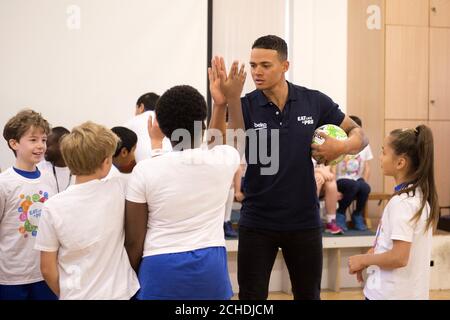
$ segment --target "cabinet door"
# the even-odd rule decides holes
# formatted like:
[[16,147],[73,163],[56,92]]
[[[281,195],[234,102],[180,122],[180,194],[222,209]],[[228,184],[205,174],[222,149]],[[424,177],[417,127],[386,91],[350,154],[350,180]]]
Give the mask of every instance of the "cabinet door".
[[429,56],[429,27],[386,26],[386,94],[385,115],[386,119],[421,120],[428,120],[428,108],[429,102],[428,98],[429,78],[428,62]]
[[430,121],[430,126],[433,132],[435,152],[435,174],[437,190],[440,206],[450,206],[450,172],[449,168],[450,150],[450,144],[449,140],[450,134],[450,121]]
[[[385,122],[385,136],[388,136],[390,132],[396,129],[412,129],[422,124],[426,125],[430,125],[428,121],[412,121],[392,120],[388,120],[386,121]],[[387,193],[393,193],[393,191],[396,185],[393,177],[389,177],[385,176],[384,179],[384,191]],[[373,150],[374,156],[376,152]],[[379,160],[377,164],[380,164]]]
[[431,9],[430,16],[430,25],[433,27],[450,27],[450,0],[430,0],[430,5]]
[[450,120],[450,29],[446,28],[431,28],[430,35],[430,97],[429,116],[430,120]]
[[429,0],[386,0],[386,23],[389,25],[398,25],[421,26],[429,26]]

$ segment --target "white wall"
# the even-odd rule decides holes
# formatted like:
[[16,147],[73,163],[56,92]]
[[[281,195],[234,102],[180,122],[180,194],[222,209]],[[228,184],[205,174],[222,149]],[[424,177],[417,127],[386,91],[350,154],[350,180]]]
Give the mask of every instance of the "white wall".
[[[214,0],[214,27],[213,54],[224,55],[228,67],[235,58],[246,63],[246,70],[250,70],[248,63],[252,44],[258,37],[269,34],[274,34],[282,37],[287,41],[289,48],[289,59],[291,67],[287,75],[287,79],[297,84],[322,91],[328,95],[341,106],[342,110],[346,111],[347,73],[347,0]],[[249,73],[244,89],[244,93],[254,90],[254,85]]]
[[243,92],[243,94],[254,90],[255,87],[251,77],[249,64],[251,49],[254,41],[259,37],[270,34],[276,35],[284,37],[285,33],[285,0],[214,0],[213,11],[213,55],[220,55],[224,57],[228,69],[234,60],[238,60],[242,63],[246,63],[247,78]]
[[[17,0],[0,0],[0,109],[0,127],[4,125],[9,118],[22,108],[28,106],[40,111],[55,126],[60,124],[69,128],[88,119],[110,126],[121,124],[133,114],[135,101],[140,94],[149,91],[161,93],[171,86],[178,84],[191,84],[206,96],[207,0],[41,0],[37,1]],[[247,71],[252,42],[261,35],[275,34],[285,38],[289,45],[291,68],[288,78],[297,84],[324,91],[346,111],[347,53],[347,0],[214,0],[213,54],[223,55],[229,66],[234,58],[246,62]],[[0,145],[0,167],[4,168],[12,164],[13,156],[3,141]],[[76,14],[66,12],[71,4],[80,8],[80,29],[69,29],[76,25]],[[244,91],[251,92],[255,87],[249,74]]]
[[[128,0],[0,0],[0,109],[0,128],[4,126],[8,119],[24,107],[30,107],[42,113],[54,126],[61,125],[69,128],[87,120],[97,121],[108,126],[121,125],[133,114],[136,100],[143,92],[154,91],[161,94],[171,86],[179,84],[190,84],[206,96],[207,22],[207,0]],[[0,167],[5,168],[13,163],[13,156],[3,139],[0,145]],[[79,29],[77,29],[77,6],[80,10]],[[76,5],[75,10],[70,11],[70,5]]]
[[291,59],[291,76],[294,83],[321,91],[331,97],[341,108],[345,113],[347,100],[347,0],[292,0],[292,8],[291,37],[293,46]]

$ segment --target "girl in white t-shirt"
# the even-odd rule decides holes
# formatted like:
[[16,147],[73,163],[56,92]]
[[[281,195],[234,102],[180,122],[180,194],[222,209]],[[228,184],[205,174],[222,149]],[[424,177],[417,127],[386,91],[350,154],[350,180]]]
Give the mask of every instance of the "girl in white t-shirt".
[[367,254],[349,257],[349,270],[351,274],[357,274],[358,280],[362,281],[362,271],[367,267],[369,276],[365,284],[364,293],[368,300],[429,299],[430,264],[432,240],[432,231],[438,219],[438,201],[436,192],[433,166],[434,160],[434,152],[432,132],[427,126],[421,125],[414,129],[393,130],[385,139],[382,154],[380,158],[383,172],[387,176],[394,176],[397,185],[394,195],[385,208],[378,230],[374,246]]

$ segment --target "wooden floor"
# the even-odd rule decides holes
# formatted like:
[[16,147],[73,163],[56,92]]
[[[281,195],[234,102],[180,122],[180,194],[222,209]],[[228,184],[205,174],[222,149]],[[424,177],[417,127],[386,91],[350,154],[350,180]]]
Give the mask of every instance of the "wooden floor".
[[[364,296],[362,290],[357,290],[351,289],[353,290],[343,290],[339,293],[333,292],[322,291],[321,296],[321,300],[363,300]],[[450,300],[450,290],[445,290],[443,291],[430,291],[430,300]],[[291,300],[293,299],[292,295],[287,294],[280,292],[274,293],[269,293],[269,300]]]
[[[321,300],[364,300],[364,296],[362,290],[352,289],[342,289],[340,293],[326,291],[322,291],[321,296]],[[430,300],[450,300],[450,290],[443,290],[441,291],[430,291]],[[294,296],[281,292],[273,292],[269,294],[269,300],[292,300]],[[231,300],[238,300],[238,296],[236,294]]]

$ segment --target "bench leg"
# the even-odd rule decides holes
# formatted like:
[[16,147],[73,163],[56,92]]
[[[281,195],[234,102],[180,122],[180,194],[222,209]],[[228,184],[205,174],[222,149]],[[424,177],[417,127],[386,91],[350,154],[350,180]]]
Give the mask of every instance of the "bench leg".
[[340,249],[336,248],[338,249],[329,249],[328,256],[328,288],[336,292],[340,292],[341,279],[340,275],[341,255]]
[[363,212],[363,216],[365,223],[369,230],[370,229],[372,228],[372,224],[371,220],[368,216],[368,201],[367,201],[364,207]]

